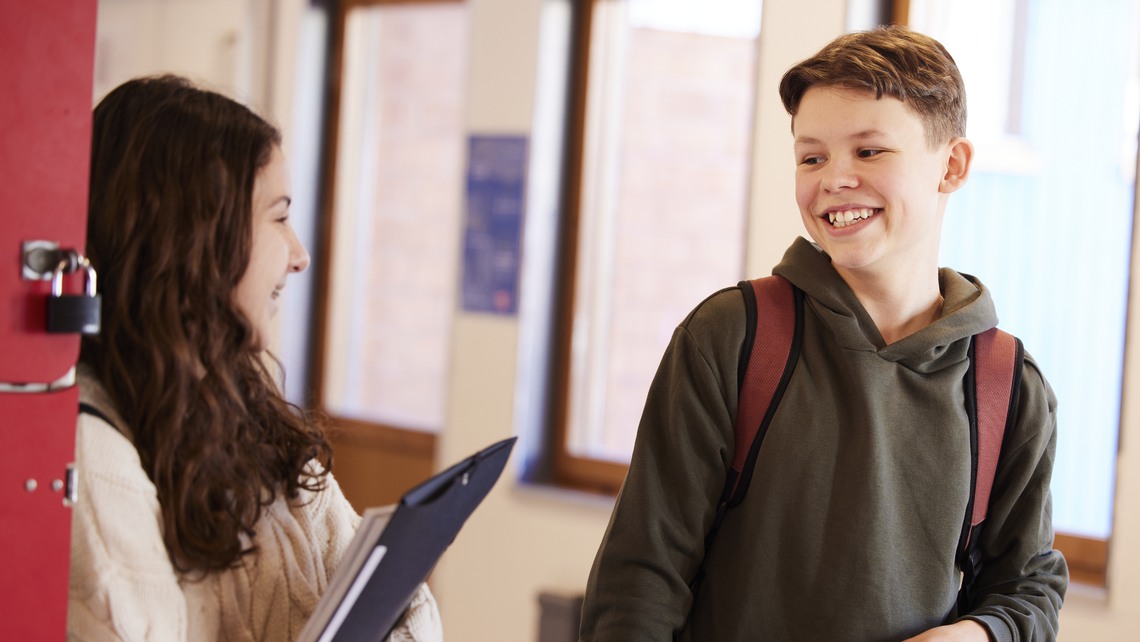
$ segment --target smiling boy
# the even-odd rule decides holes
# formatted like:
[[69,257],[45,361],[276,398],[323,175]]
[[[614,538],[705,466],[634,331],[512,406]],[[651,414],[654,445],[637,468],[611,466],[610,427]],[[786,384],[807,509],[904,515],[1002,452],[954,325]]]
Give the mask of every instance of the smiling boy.
[[939,241],[947,198],[967,181],[973,149],[965,135],[965,91],[954,61],[939,42],[895,26],[841,37],[785,74],[779,92],[792,121],[796,170],[796,200],[812,243],[797,238],[774,271],[804,293],[803,346],[764,440],[745,501],[728,511],[712,545],[705,549],[733,451],[739,365],[745,333],[744,303],[739,288],[721,290],[702,302],[676,330],[647,398],[629,471],[588,581],[581,640],[1052,640],[1067,584],[1066,561],[1052,546],[1049,485],[1055,444],[1055,397],[1028,353],[990,499],[988,520],[979,541],[983,564],[974,597],[958,612],[959,569],[955,556],[971,486],[971,449],[964,388],[971,338],[998,323],[990,293],[977,279],[937,266]]

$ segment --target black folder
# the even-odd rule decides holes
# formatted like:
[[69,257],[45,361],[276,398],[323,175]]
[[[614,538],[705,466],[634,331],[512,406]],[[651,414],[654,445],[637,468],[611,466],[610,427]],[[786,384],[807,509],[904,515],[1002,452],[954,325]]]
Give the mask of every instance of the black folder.
[[497,481],[517,438],[513,437],[496,443],[463,460],[408,491],[396,506],[365,511],[364,520],[321,600],[297,642],[379,642],[389,635],[415,594],[466,521]]

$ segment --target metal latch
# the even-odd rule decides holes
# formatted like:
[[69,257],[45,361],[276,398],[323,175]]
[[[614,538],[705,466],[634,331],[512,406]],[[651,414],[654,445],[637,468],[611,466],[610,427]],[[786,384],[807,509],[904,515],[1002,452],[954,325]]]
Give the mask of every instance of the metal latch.
[[76,464],[74,462],[67,465],[65,474],[64,495],[63,501],[65,506],[69,507],[75,504],[77,500],[78,486],[78,477]]

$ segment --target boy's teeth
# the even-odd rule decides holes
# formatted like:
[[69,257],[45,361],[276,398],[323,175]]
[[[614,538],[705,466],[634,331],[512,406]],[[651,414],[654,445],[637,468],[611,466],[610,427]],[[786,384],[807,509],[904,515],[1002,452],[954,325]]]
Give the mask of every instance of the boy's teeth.
[[857,220],[861,220],[869,218],[873,213],[873,209],[858,209],[856,210],[848,210],[836,213],[832,212],[828,214],[829,222],[836,227],[844,227]]

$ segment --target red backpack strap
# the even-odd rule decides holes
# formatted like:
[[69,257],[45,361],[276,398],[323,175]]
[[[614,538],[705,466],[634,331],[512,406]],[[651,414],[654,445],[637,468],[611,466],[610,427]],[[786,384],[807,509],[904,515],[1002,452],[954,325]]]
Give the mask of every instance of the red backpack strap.
[[[974,581],[980,572],[981,562],[977,543],[982,524],[986,518],[999,461],[1005,432],[1015,418],[1024,355],[1022,343],[1015,337],[995,327],[974,337],[970,357],[971,362],[967,382],[967,407],[971,417],[971,443],[973,454],[973,491],[969,501],[958,553],[958,557],[964,576],[960,601],[960,612],[968,610]],[[973,397],[970,404],[970,391]]]
[[746,339],[742,354],[735,433],[735,451],[724,498],[729,506],[734,506],[742,500],[750,481],[761,442],[798,359],[803,309],[802,294],[781,276],[771,276],[740,283],[750,318],[755,318],[755,329]]
[[[974,342],[975,389],[977,409],[977,472],[970,523],[971,531],[985,520],[1005,432],[1009,419],[1013,414],[1013,403],[1015,399],[1015,378],[1019,383],[1022,348],[1017,338],[995,327],[976,336]],[[967,535],[967,547],[971,538]]]
[[[748,489],[761,443],[797,362],[802,338],[803,310],[803,293],[783,277],[771,276],[738,283],[745,302],[746,328],[738,365],[738,401],[736,422],[734,460],[727,473],[725,484],[711,527],[705,538],[706,552],[711,546],[728,509],[740,504]],[[703,561],[689,586],[695,593],[705,575]]]

